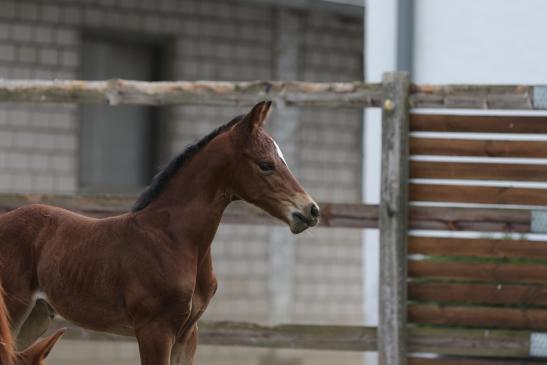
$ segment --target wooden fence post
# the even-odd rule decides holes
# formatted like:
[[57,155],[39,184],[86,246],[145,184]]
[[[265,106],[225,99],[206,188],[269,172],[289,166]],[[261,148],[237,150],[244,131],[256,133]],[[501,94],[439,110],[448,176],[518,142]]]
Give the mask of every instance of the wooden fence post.
[[408,105],[409,91],[409,85],[408,74],[403,72],[385,73],[383,79],[382,143],[381,201],[379,214],[380,244],[380,276],[378,344],[379,365],[406,365],[407,349],[406,327],[407,307],[407,214],[408,196],[407,192],[408,178],[408,145],[409,111]]

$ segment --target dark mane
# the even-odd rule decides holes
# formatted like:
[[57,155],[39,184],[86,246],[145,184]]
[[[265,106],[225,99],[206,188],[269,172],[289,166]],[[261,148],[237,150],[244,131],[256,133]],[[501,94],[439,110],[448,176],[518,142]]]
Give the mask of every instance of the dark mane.
[[158,196],[164,188],[166,184],[169,180],[178,170],[187,161],[197,154],[199,151],[218,135],[226,131],[242,119],[245,115],[239,115],[227,123],[217,128],[194,144],[187,146],[184,151],[169,162],[165,168],[155,175],[151,183],[139,197],[131,209],[132,212],[140,211],[150,204],[150,202]]

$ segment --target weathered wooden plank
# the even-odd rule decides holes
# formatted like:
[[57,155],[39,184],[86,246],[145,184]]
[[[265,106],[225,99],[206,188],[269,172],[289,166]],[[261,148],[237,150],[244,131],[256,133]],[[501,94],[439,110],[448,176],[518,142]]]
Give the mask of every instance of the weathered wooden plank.
[[490,163],[472,163],[450,162],[411,161],[410,166],[410,178],[435,179],[461,179],[484,180],[534,181],[539,182],[547,182],[547,165],[531,164],[512,164]]
[[[375,327],[310,325],[284,325],[269,327],[249,323],[227,322],[199,322],[200,343],[204,345],[248,346],[253,347],[278,348],[303,348],[327,350],[360,351],[374,351],[377,347],[377,332]],[[425,328],[415,327],[408,329],[409,349],[414,352],[431,353],[450,355],[485,356],[505,358],[525,357],[529,355],[530,347],[530,331],[441,328]],[[122,341],[134,341],[133,337],[123,337],[87,331],[61,320],[57,320],[50,326],[51,330],[61,327],[69,327],[68,333],[64,335],[64,339]]]
[[[274,348],[287,348],[348,351],[376,351],[376,327],[350,326],[308,325],[286,325],[266,326],[244,322],[199,322],[199,340],[201,345],[240,346]],[[49,330],[64,327],[70,329],[63,338],[72,339],[119,341],[134,341],[134,338],[89,331],[71,324],[61,318],[57,318]]]
[[290,106],[355,107],[363,107],[380,106],[382,98],[381,84],[366,84],[362,82],[330,83],[318,83],[287,81],[261,81],[239,82],[199,81],[151,82],[114,79],[106,81],[16,80],[0,80],[0,101],[78,103],[138,104],[145,105],[197,104],[214,105],[249,105],[264,99],[272,99]]
[[409,86],[408,73],[388,73],[383,76],[383,97],[384,101],[382,117],[382,153],[381,194],[379,211],[380,247],[380,290],[379,299],[382,304],[380,307],[378,333],[378,352],[380,365],[405,365],[407,357],[406,314],[406,248],[406,243],[408,220],[408,206],[407,192],[408,170],[408,92]]
[[547,158],[547,142],[543,141],[518,141],[496,140],[472,140],[456,139],[434,138],[410,138],[410,155],[431,155],[454,156],[500,157],[519,158]]
[[510,187],[482,186],[448,185],[426,184],[409,184],[409,195],[411,201],[448,202],[490,204],[522,205],[547,206],[547,189],[541,189]]
[[535,360],[520,360],[506,361],[508,360],[501,361],[498,359],[494,360],[490,359],[469,359],[444,358],[409,358],[408,363],[410,365],[537,365],[540,363]]
[[429,114],[412,114],[410,118],[410,131],[452,132],[498,133],[536,133],[547,134],[547,116],[496,116],[474,115],[451,115]]
[[529,210],[519,209],[472,208],[436,207],[411,207],[410,212],[410,227],[414,229],[448,230],[453,231],[474,231],[497,232],[530,232],[531,214]]
[[409,322],[419,324],[442,325],[465,327],[520,329],[543,331],[547,329],[547,310],[543,309],[519,308],[481,307],[459,306],[453,306],[433,304],[412,304],[408,306],[408,318]]
[[[66,195],[44,194],[22,194],[0,193],[0,212],[5,212],[27,204],[46,204],[60,207],[95,217],[103,217],[126,213],[137,197],[130,196],[102,195]],[[319,224],[324,227],[369,228],[378,228],[378,207],[375,205],[320,203],[322,215]],[[230,224],[248,224],[277,225],[282,224],[257,208],[247,204],[239,202],[230,205],[223,216],[223,223]]]
[[[430,207],[412,207],[410,211],[410,226],[415,229],[468,230],[483,231],[523,232],[530,232],[530,211],[515,209],[490,209]],[[5,194],[0,194],[0,212],[5,212],[26,204],[47,204],[61,207],[96,217],[102,217],[125,213],[134,201],[134,197],[122,196],[80,196],[37,194]],[[324,203],[320,203],[322,213],[320,225],[324,227],[369,228],[378,228],[378,206],[373,205]],[[281,224],[257,208],[243,203],[239,203],[229,206],[223,218],[223,224],[259,224],[264,225]]]
[[409,349],[414,352],[443,354],[448,355],[483,356],[488,356],[500,358],[523,357],[529,356],[530,348],[530,333],[526,331],[501,330],[464,329],[409,327]]
[[493,239],[481,238],[477,239],[459,238],[435,237],[410,237],[408,251],[412,254],[420,254],[434,256],[468,256],[498,258],[518,258],[541,259],[547,259],[547,242],[543,241],[512,240],[506,239]]
[[[366,84],[362,82],[330,83],[289,82],[277,81],[225,82],[206,81],[148,82],[115,79],[106,81],[60,80],[3,80],[0,84],[0,101],[64,102],[79,103],[141,104],[150,105],[181,104],[235,105],[250,104],[265,98],[281,100],[288,105],[308,106],[313,105],[319,106],[370,107],[380,106],[382,99],[381,84]],[[534,104],[532,86],[522,85],[412,85],[409,103],[414,108],[459,108],[482,109],[544,109],[541,104]]]
[[524,285],[453,283],[423,282],[410,282],[408,285],[408,294],[409,300],[435,302],[455,302],[480,304],[527,305],[547,305],[547,286],[543,285]]
[[492,263],[479,263],[457,262],[435,261],[410,261],[408,264],[408,276],[412,278],[421,279],[439,279],[462,280],[489,282],[493,282],[497,284],[506,284],[513,283],[517,284],[534,283],[543,285],[547,284],[547,265]]
[[411,91],[410,102],[411,107],[416,108],[455,108],[459,109],[463,108],[468,109],[520,109],[525,110],[538,109],[542,109],[542,105],[534,105],[533,94],[533,87],[525,85],[412,85]]

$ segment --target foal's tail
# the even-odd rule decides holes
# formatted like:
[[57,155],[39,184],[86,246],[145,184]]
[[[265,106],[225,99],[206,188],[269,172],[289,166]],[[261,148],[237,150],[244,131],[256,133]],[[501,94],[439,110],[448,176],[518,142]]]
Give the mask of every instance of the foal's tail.
[[20,353],[15,352],[15,347],[9,324],[9,314],[6,307],[4,297],[4,291],[0,284],[0,365],[38,365],[42,364],[44,359],[48,356],[51,350],[57,341],[64,333],[66,329],[62,329],[58,330],[53,334],[43,339],[38,341]]
[[11,333],[9,323],[8,314],[5,303],[4,298],[4,291],[0,285],[0,365],[11,365],[15,363],[15,356],[13,339]]

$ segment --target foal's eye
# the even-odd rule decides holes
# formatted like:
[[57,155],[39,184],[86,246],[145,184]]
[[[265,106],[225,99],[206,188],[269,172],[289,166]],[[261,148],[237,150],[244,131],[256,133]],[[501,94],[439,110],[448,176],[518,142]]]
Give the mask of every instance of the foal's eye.
[[258,164],[258,165],[262,172],[270,172],[274,170],[274,164],[270,162],[262,161],[260,161],[256,163]]

